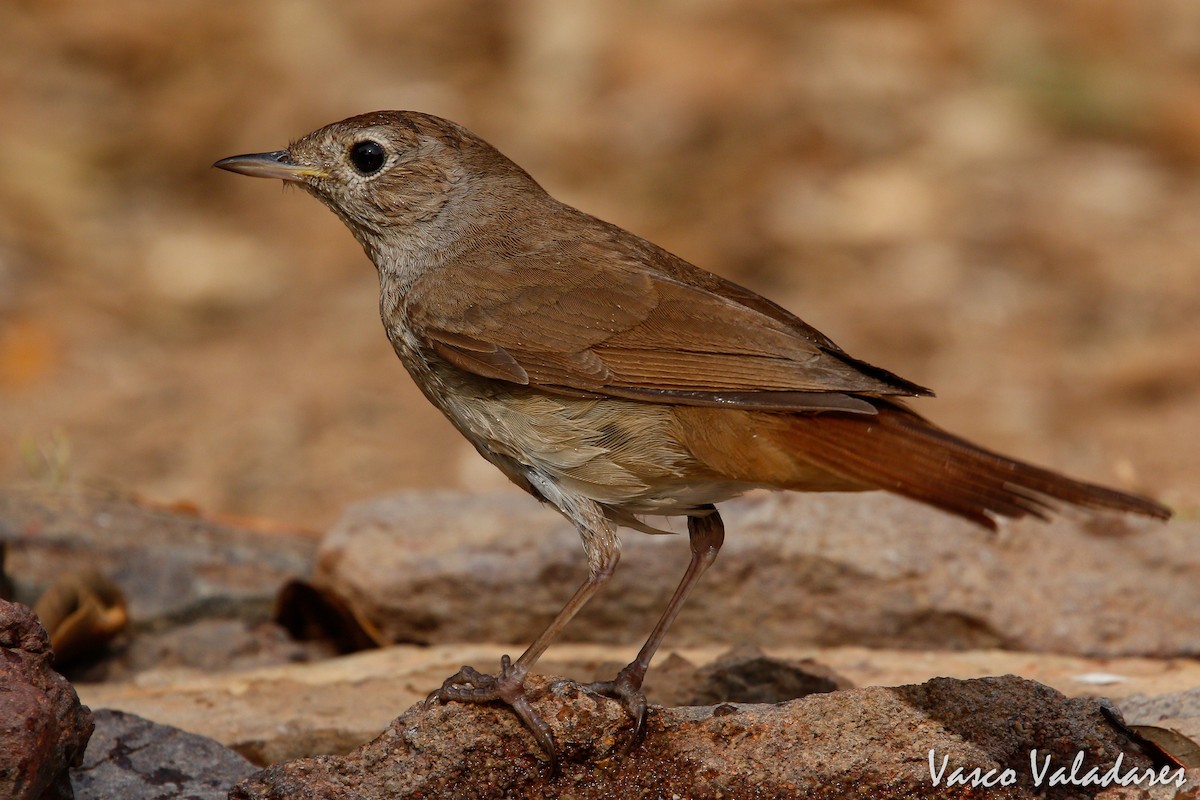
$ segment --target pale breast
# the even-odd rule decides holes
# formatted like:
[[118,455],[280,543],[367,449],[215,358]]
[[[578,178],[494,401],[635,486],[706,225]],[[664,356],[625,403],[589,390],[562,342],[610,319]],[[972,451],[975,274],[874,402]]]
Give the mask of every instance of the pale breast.
[[671,406],[608,398],[575,398],[467,374],[422,349],[409,329],[390,320],[385,306],[384,317],[388,335],[399,358],[427,397],[477,449],[519,485],[523,485],[514,469],[554,481],[561,489],[632,514],[683,514],[702,505],[731,498],[757,485],[723,479],[695,458],[679,440]]

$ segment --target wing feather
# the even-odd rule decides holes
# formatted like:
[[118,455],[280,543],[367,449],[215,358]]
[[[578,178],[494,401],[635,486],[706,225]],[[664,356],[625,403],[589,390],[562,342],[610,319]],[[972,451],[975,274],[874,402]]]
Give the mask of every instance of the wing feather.
[[419,277],[410,288],[405,304],[410,325],[424,345],[455,367],[480,376],[566,394],[636,398],[689,405],[740,406],[774,410],[836,410],[874,413],[874,406],[851,395],[915,395],[927,390],[845,355],[835,344],[775,304],[637,239],[642,250],[632,253],[577,239],[561,239],[535,252],[459,259]]

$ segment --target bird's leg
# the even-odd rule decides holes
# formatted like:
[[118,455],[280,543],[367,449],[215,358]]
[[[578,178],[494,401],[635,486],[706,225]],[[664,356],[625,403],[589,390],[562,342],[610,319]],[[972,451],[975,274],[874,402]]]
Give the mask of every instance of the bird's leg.
[[703,516],[688,517],[691,559],[687,569],[662,616],[634,660],[619,672],[614,680],[590,684],[584,688],[594,692],[614,697],[621,701],[634,721],[634,733],[629,745],[638,741],[643,731],[647,704],[645,695],[641,688],[649,665],[670,626],[678,615],[691,591],[701,576],[715,560],[724,540],[724,525],[714,506],[709,505],[710,512]]
[[427,702],[436,700],[480,703],[498,701],[508,704],[531,732],[552,762],[556,762],[555,742],[550,728],[532,707],[525,695],[524,682],[529,670],[575,615],[612,576],[620,555],[615,525],[607,519],[599,506],[584,498],[568,498],[571,502],[565,512],[576,522],[588,557],[589,575],[554,619],[514,663],[507,654],[502,656],[500,673],[494,676],[484,674],[469,666],[463,666],[458,673],[446,679],[442,686],[429,695]]

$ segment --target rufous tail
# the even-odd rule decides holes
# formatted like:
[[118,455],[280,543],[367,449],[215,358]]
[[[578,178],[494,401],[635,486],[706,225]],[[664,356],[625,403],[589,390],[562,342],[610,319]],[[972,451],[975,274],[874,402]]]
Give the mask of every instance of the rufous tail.
[[878,410],[876,415],[828,414],[794,415],[782,433],[797,455],[826,471],[856,482],[901,494],[995,529],[997,517],[1021,518],[1029,514],[1044,519],[1061,503],[1096,509],[1123,511],[1164,519],[1171,517],[1172,510],[1150,499],[1078,480],[997,454],[946,432],[905,407],[888,400],[872,399]]

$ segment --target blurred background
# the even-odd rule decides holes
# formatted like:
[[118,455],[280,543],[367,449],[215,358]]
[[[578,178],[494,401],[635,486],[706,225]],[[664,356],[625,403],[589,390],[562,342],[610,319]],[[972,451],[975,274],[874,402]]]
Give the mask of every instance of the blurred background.
[[378,321],[374,270],[340,222],[305,194],[211,170],[218,157],[277,149],[320,125],[367,110],[408,107],[449,117],[474,130],[530,171],[552,194],[780,301],[852,353],[938,391],[918,410],[979,442],[1091,479],[1151,493],[1194,517],[1200,497],[1200,4],[1192,0],[823,0],[462,0],[241,2],[205,0],[10,0],[0,5],[0,484],[31,480],[108,487],[160,500],[322,529],[350,502],[401,487],[491,488],[505,484],[421,397],[391,352]]

